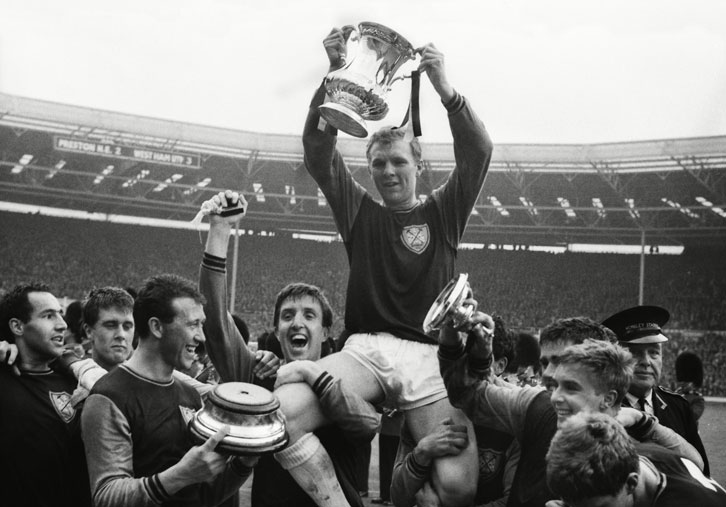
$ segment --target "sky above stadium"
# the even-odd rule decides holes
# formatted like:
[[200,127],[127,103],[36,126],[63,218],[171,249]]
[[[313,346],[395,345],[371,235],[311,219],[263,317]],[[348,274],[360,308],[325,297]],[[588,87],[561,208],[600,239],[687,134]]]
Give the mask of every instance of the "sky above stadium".
[[[311,94],[324,76],[328,63],[321,42],[332,27],[372,20],[397,30],[417,47],[431,41],[445,53],[450,82],[471,101],[497,143],[586,143],[726,135],[726,3],[722,0],[612,0],[605,2],[578,0],[370,0],[340,2],[313,0],[275,0],[250,2],[243,0],[3,0],[0,6],[0,92],[44,100],[179,121],[267,133],[300,134]],[[423,141],[444,143],[450,140],[446,117],[431,86],[424,77],[421,96]],[[384,123],[399,123],[407,105],[408,81],[394,85],[389,97],[391,112]]]

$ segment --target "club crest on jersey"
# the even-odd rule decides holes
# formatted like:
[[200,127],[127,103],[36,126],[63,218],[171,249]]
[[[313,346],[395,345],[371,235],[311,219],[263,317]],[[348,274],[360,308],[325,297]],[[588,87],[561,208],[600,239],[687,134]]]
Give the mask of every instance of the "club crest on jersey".
[[71,395],[65,392],[57,392],[49,391],[49,396],[51,403],[58,414],[65,423],[69,423],[74,417],[76,413],[76,409],[72,406],[71,399]]
[[502,453],[488,448],[486,449],[479,449],[479,466],[481,474],[487,476],[495,474],[501,466]]
[[182,406],[179,406],[180,411],[183,418],[186,424],[189,424],[192,419],[194,415],[195,411],[194,409]]
[[430,238],[429,229],[427,224],[421,225],[413,225],[404,227],[401,235],[401,239],[403,243],[408,249],[417,254],[419,254],[425,250],[429,243]]

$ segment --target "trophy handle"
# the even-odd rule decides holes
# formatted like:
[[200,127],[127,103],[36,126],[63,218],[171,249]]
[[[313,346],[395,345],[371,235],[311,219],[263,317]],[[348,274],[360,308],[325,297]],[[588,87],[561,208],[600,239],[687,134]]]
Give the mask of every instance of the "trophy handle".
[[[390,82],[389,85],[389,91],[391,87],[395,82],[400,80],[411,79],[413,75],[413,70],[412,72],[407,74],[403,74],[399,76],[394,77]],[[417,68],[421,58],[419,54],[415,54],[414,58],[410,60],[416,64],[416,70]]]
[[[345,39],[346,52],[343,58],[344,66],[337,70],[342,70],[348,68],[354,61],[357,53],[358,45],[361,37],[359,29],[352,25],[345,25],[342,29]],[[348,56],[352,53],[352,56]]]

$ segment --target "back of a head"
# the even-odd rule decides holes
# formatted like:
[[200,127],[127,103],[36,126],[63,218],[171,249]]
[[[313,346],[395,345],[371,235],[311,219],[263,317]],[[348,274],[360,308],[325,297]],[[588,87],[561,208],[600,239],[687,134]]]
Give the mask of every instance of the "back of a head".
[[514,360],[514,347],[513,334],[507,329],[502,317],[498,315],[493,315],[492,318],[495,324],[492,343],[492,352],[494,360],[507,359],[507,366]]
[[0,301],[0,339],[11,343],[15,343],[15,337],[10,328],[10,319],[18,319],[22,322],[27,322],[30,318],[33,308],[29,300],[28,295],[33,292],[45,292],[50,293],[50,289],[46,284],[40,283],[17,284],[13,289],[5,294]]
[[539,340],[532,334],[524,332],[514,332],[514,346],[513,359],[507,366],[505,371],[512,373],[516,373],[519,368],[526,368],[531,365],[535,373],[540,367],[540,347]]
[[678,382],[690,382],[697,387],[702,387],[703,381],[703,365],[701,359],[696,353],[689,351],[684,351],[677,356],[675,364],[676,374],[676,378]]
[[639,471],[639,457],[630,438],[620,423],[606,414],[595,412],[581,412],[567,419],[553,437],[547,456],[547,482],[550,489],[557,497],[570,502],[578,502],[599,496],[614,495],[620,492],[630,473]]
[[274,353],[277,357],[281,359],[284,357],[279,340],[273,330],[263,332],[259,337],[257,341],[259,350],[268,350]]
[[597,340],[601,340],[613,343],[617,343],[617,337],[614,332],[597,322],[587,317],[582,316],[559,319],[542,329],[539,339],[541,345],[558,342],[560,343],[579,344],[588,339]]
[[157,317],[161,322],[168,323],[172,322],[175,316],[175,310],[172,305],[174,300],[178,298],[189,298],[200,304],[204,304],[205,300],[194,282],[180,276],[172,274],[163,274],[148,278],[140,290],[134,302],[133,314],[137,333],[140,338],[146,338],[149,333],[149,318]]
[[68,304],[65,310],[64,319],[68,327],[68,331],[76,336],[80,336],[83,319],[83,302],[79,300],[75,300]]
[[232,317],[236,327],[240,333],[246,345],[249,343],[250,335],[249,329],[247,324],[243,318],[236,314],[233,314]]
[[616,405],[620,403],[627,393],[633,377],[634,363],[632,354],[626,349],[620,345],[599,340],[587,340],[580,344],[567,347],[559,357],[558,365],[577,365],[587,367],[592,373],[593,384],[598,385],[602,393],[613,390],[617,392]]

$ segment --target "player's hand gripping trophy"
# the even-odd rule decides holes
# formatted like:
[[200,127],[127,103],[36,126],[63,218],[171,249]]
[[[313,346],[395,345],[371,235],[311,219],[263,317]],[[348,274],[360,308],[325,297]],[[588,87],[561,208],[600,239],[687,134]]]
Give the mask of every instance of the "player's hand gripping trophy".
[[470,373],[485,375],[491,365],[492,357],[492,344],[495,325],[491,316],[477,310],[478,302],[474,299],[472,290],[468,282],[468,274],[461,274],[449,282],[432,305],[424,321],[424,330],[428,333],[439,331],[438,339],[440,347],[459,348],[464,345],[469,357]]

